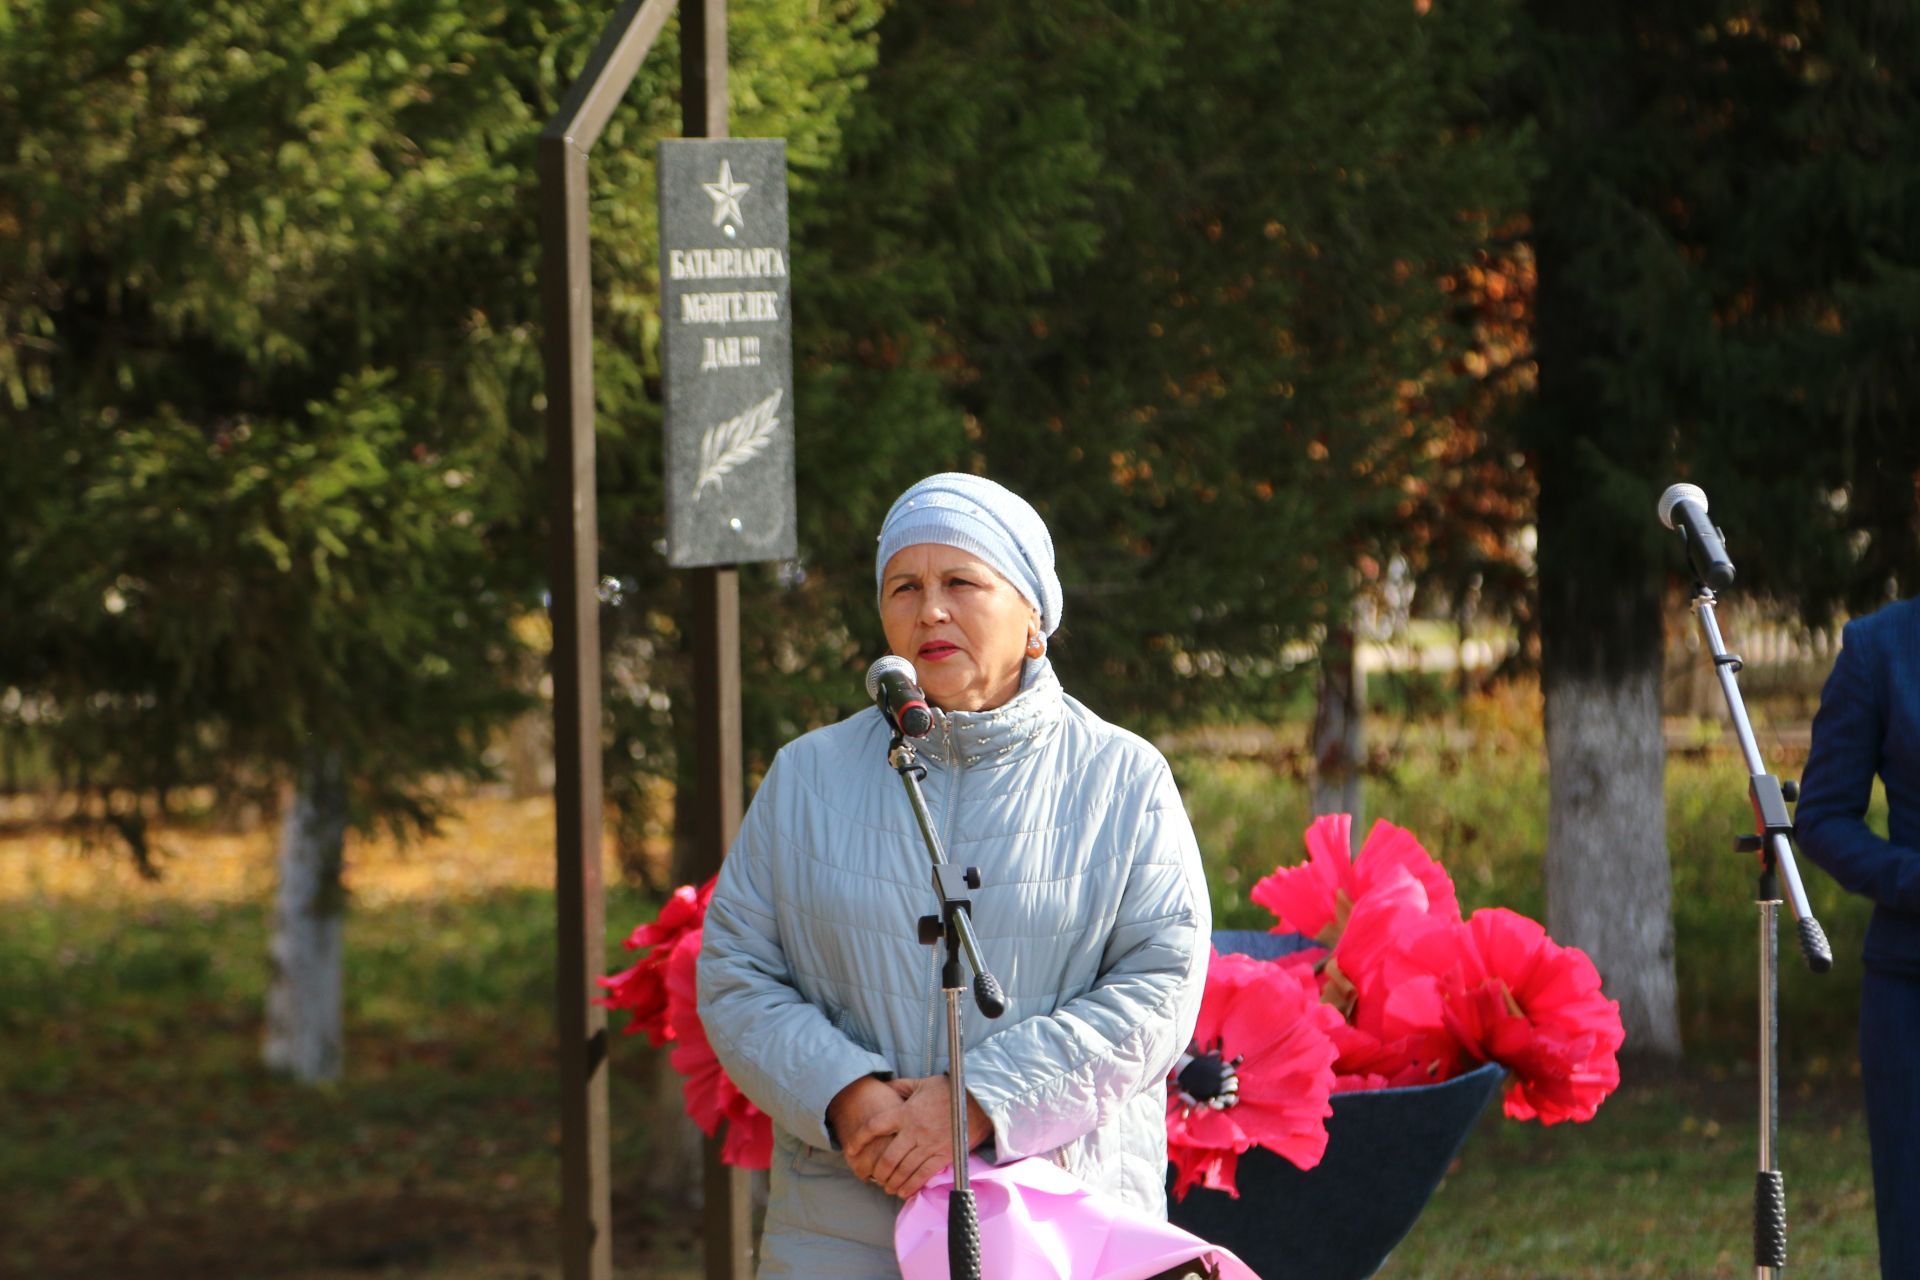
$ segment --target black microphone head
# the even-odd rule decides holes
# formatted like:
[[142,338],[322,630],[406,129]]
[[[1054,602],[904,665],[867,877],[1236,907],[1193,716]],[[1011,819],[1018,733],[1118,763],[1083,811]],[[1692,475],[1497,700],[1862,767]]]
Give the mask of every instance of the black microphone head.
[[1670,486],[1660,500],[1656,511],[1663,523],[1681,534],[1691,566],[1701,584],[1716,590],[1724,590],[1734,582],[1735,569],[1726,552],[1722,536],[1709,518],[1707,496],[1699,486],[1681,483]]
[[909,737],[917,738],[926,737],[934,727],[930,708],[923,701],[915,700],[907,703],[897,709],[898,722],[902,733]]
[[1699,486],[1688,483],[1676,483],[1668,488],[1661,496],[1657,505],[1657,514],[1663,525],[1671,530],[1678,530],[1674,518],[1674,509],[1681,501],[1690,501],[1696,504],[1703,513],[1709,509],[1707,496]]

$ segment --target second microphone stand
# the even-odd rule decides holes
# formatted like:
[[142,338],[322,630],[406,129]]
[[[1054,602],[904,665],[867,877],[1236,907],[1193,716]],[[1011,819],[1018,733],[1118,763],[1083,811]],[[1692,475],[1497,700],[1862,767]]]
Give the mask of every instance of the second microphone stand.
[[917,763],[914,747],[891,716],[887,719],[893,731],[887,761],[900,776],[932,862],[933,886],[940,902],[939,914],[917,920],[918,939],[930,946],[945,938],[946,955],[942,971],[949,1045],[950,1120],[953,1157],[953,1188],[948,1207],[949,1280],[980,1280],[980,1253],[977,1216],[967,1168],[970,1153],[963,1065],[963,1040],[960,999],[963,989],[961,952],[974,972],[973,995],[980,1010],[989,1020],[1001,1016],[1006,1006],[999,984],[984,964],[970,918],[970,891],[978,890],[982,882],[978,868],[958,869],[948,862],[919,785],[926,769]]
[[1775,1162],[1778,1133],[1778,997],[1777,918],[1782,883],[1798,928],[1801,951],[1812,972],[1826,972],[1833,962],[1829,944],[1810,907],[1788,842],[1794,828],[1785,804],[1796,796],[1791,782],[1784,785],[1765,769],[1736,679],[1743,660],[1727,652],[1714,613],[1715,593],[1704,584],[1696,584],[1693,606],[1706,639],[1750,776],[1749,791],[1757,831],[1736,838],[1735,850],[1759,854],[1758,876],[1760,1009],[1759,1040],[1760,1127],[1754,1211],[1755,1275],[1762,1280],[1774,1280],[1786,1263],[1786,1225],[1784,1179]]

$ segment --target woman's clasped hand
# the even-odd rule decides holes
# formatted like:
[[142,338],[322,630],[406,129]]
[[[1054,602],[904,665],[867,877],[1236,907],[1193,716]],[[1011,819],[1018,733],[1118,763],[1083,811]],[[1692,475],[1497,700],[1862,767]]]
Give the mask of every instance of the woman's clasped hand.
[[[928,1180],[952,1165],[951,1094],[947,1076],[937,1075],[923,1078],[883,1080],[869,1076],[843,1090],[829,1110],[833,1132],[842,1136],[843,1152],[855,1176],[903,1200],[918,1191]],[[970,1148],[979,1148],[991,1135],[991,1121],[969,1097],[967,1133]]]

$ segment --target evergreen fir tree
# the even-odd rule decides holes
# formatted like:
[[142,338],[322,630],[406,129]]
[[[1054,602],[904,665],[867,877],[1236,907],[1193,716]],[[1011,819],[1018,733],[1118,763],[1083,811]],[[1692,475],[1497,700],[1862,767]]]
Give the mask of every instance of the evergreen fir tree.
[[[525,641],[541,606],[541,370],[538,355],[534,139],[601,31],[604,10],[566,1],[476,9],[455,0],[138,7],[29,1],[0,14],[0,151],[12,158],[0,189],[0,393],[4,393],[6,465],[0,467],[0,669],[38,736],[137,841],[152,804],[185,783],[297,785],[284,853],[300,864],[280,920],[316,937],[285,952],[283,978],[338,967],[340,837],[349,821],[431,822],[435,777],[483,774],[488,736],[523,704],[537,658]],[[655,50],[604,137],[594,171],[600,413],[622,498],[657,513],[657,479],[635,460],[658,455],[653,139],[678,129],[676,53],[670,39]],[[735,90],[740,131],[783,134],[800,176],[826,168],[864,50],[871,6],[787,1],[737,16]],[[338,1034],[320,1030],[269,1056],[305,1077],[338,1070]]]

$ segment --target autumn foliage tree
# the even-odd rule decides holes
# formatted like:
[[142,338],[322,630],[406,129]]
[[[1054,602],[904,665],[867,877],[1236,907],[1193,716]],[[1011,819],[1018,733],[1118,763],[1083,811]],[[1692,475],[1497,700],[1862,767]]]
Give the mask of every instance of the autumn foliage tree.
[[849,146],[851,222],[898,275],[900,349],[929,348],[965,434],[920,463],[982,468],[1033,497],[1054,530],[1068,601],[1056,654],[1073,689],[1120,715],[1176,717],[1223,705],[1273,708],[1285,697],[1284,646],[1343,626],[1365,573],[1397,552],[1411,514],[1429,507],[1449,434],[1482,382],[1466,371],[1474,319],[1441,287],[1442,278],[1472,265],[1518,208],[1523,173],[1517,135],[1495,121],[1487,97],[1505,65],[1508,7],[1482,2],[1424,12],[1402,2],[1325,7],[1204,3],[1168,8],[1081,2],[1044,8],[903,6],[882,23],[882,54]]

